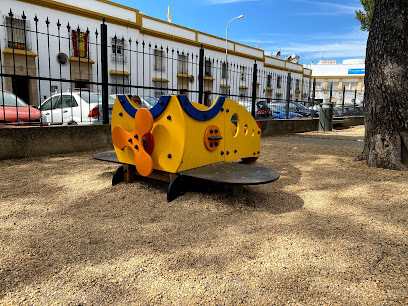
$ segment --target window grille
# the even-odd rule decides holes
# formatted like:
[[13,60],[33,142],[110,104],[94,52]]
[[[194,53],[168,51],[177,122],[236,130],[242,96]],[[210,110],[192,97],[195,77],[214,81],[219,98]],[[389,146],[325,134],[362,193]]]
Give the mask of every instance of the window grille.
[[163,58],[163,51],[155,49],[154,52],[155,63],[154,64],[154,70],[159,71],[165,71],[165,68]]
[[212,67],[211,60],[205,60],[205,76],[211,77],[212,75],[212,71],[211,73]]
[[282,86],[282,76],[278,76],[277,79],[277,88],[281,88]]
[[300,90],[300,80],[298,79],[296,79],[295,86],[295,90]]
[[28,20],[25,20],[17,18],[12,18],[6,15],[5,19],[5,23],[7,40],[7,47],[10,48],[25,50],[31,50],[30,35],[27,35],[27,31],[30,29]]
[[119,75],[111,75],[111,83],[116,84],[112,86],[111,87],[111,94],[130,94],[129,80],[129,76]]
[[240,66],[240,80],[245,82],[246,80],[246,67],[242,66]]
[[117,39],[113,38],[111,39],[112,51],[112,61],[117,62],[127,62],[127,59],[125,55],[126,43],[126,41],[122,39]]
[[220,94],[225,96],[228,95],[229,95],[230,91],[231,90],[227,87],[221,87],[220,90]]
[[239,96],[242,98],[246,97],[247,95],[248,97],[248,89],[246,89],[240,88],[239,91]]
[[265,85],[269,88],[273,87],[272,86],[272,75],[268,74],[270,75],[267,75],[267,85]]
[[157,99],[161,97],[163,95],[167,94],[168,84],[167,82],[154,82],[154,87],[155,87],[154,91],[154,95]]
[[187,74],[188,74],[188,68],[187,55],[181,54],[179,54],[178,57],[178,73]]
[[228,78],[228,67],[226,63],[224,63],[226,62],[222,63],[222,70],[221,75],[222,73],[221,77],[224,78]]

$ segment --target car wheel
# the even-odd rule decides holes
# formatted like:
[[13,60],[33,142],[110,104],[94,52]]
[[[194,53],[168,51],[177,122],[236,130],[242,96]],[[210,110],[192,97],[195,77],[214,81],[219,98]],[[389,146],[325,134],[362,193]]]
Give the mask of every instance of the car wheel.
[[71,121],[67,124],[70,125],[77,125],[77,122],[73,121]]

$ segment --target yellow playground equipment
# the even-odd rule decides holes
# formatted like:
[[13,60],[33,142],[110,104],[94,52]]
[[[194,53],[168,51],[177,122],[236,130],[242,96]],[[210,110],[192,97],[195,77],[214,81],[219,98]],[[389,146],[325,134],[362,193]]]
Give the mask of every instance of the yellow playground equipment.
[[[227,162],[240,159],[244,162],[255,162],[260,155],[261,128],[259,124],[244,107],[233,100],[218,96],[211,107],[189,101],[186,95],[162,96],[156,105],[149,110],[137,107],[127,95],[118,95],[113,108],[111,125],[112,137],[115,153],[111,152],[101,153],[94,158],[118,162],[126,166],[126,171],[121,166],[114,175],[113,184],[126,180],[124,172],[133,176],[132,169],[136,169],[139,175],[171,181],[168,192],[168,201],[176,197],[179,190],[180,183],[174,183],[177,178],[180,182],[182,176],[196,178],[239,186],[246,184],[258,184],[270,182],[279,178],[279,173],[269,169]],[[132,176],[128,181],[134,181]],[[178,189],[172,193],[171,189]],[[111,158],[106,158],[108,153]],[[207,167],[213,164],[213,168]]]

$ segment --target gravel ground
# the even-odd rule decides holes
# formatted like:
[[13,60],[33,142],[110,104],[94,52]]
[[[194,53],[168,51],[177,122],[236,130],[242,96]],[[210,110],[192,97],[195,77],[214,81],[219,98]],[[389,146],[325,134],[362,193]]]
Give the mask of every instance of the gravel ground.
[[[272,168],[282,173],[280,180],[266,185],[245,187],[243,196],[234,198],[224,189],[198,190],[187,193],[169,204],[166,200],[166,183],[146,179],[130,184],[111,185],[111,176],[117,165],[93,160],[93,152],[47,157],[0,161],[0,304],[74,304],[78,305],[97,304],[320,304],[373,305],[408,304],[408,173],[370,168],[362,162],[353,162],[362,149],[352,147],[290,142],[277,138],[263,138],[259,165]],[[362,136],[362,127],[342,131],[344,137]],[[300,137],[320,137],[326,133],[306,133]],[[337,131],[327,134],[338,136]]]

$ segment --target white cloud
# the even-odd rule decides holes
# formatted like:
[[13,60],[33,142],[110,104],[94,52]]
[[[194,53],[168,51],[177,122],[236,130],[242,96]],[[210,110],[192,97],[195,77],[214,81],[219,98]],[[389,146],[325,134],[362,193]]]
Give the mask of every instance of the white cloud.
[[277,45],[266,48],[265,47],[265,51],[270,52],[276,52],[280,49],[283,54],[290,54],[294,53],[299,54],[310,55],[322,52],[324,53],[321,57],[328,58],[360,57],[364,58],[366,54],[366,42],[364,41],[354,42],[356,41],[344,41],[342,42],[333,43],[313,44],[299,44],[295,43],[291,44],[278,46]]
[[[260,44],[261,48],[268,52],[275,53],[280,50],[284,54],[290,54],[294,53],[302,55],[309,55],[317,53],[324,52],[324,58],[351,57],[365,57],[366,50],[367,32],[360,31],[358,27],[355,27],[352,31],[344,33],[312,33],[307,35],[297,36],[290,33],[284,33],[286,37],[291,37],[292,41],[295,41],[296,43],[289,42],[278,37],[274,40],[269,37],[266,39],[249,39],[239,40],[240,42],[250,44]],[[267,34],[263,34],[263,36],[268,36]]]
[[213,5],[221,4],[225,4],[239,2],[250,2],[259,1],[257,0],[209,0],[209,4],[215,4]]
[[308,6],[304,6],[303,12],[295,13],[297,15],[318,16],[316,15],[332,16],[351,15],[355,15],[355,11],[362,8],[361,4],[353,3],[355,4],[348,5],[330,2],[323,2],[307,0],[295,0],[295,2],[299,2],[311,5],[310,6],[310,10],[307,10]]

